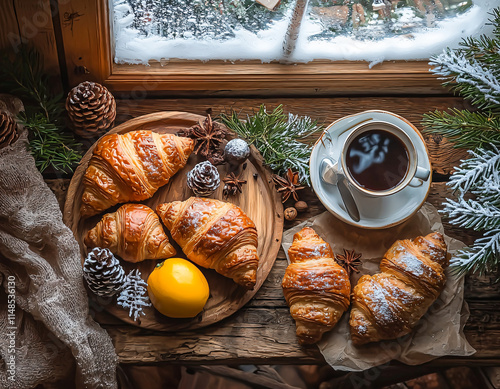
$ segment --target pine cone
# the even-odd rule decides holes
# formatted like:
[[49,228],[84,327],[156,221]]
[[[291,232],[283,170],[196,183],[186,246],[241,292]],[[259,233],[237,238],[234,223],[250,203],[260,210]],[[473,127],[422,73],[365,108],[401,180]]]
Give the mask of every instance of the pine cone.
[[190,189],[193,190],[194,194],[198,196],[209,196],[219,187],[220,183],[220,177],[217,168],[208,161],[204,161],[196,165],[192,170],[187,173],[187,184]]
[[81,83],[70,91],[66,101],[66,108],[69,118],[72,123],[73,131],[78,135],[84,138],[89,138],[102,135],[112,126],[116,116],[116,103],[114,98],[107,88],[97,83],[86,81]]
[[114,256],[110,250],[97,247],[90,251],[85,260],[83,269],[84,271],[84,276],[91,291],[97,295],[103,297],[111,297],[121,290],[126,279],[125,272],[118,259]]
[[0,112],[0,149],[8,146],[16,141],[19,135],[17,127],[17,123],[15,119],[11,115],[6,112]]

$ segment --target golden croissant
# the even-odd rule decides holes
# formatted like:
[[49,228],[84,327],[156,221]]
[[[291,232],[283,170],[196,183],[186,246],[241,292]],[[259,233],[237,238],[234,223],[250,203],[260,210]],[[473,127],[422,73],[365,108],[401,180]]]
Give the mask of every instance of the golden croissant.
[[83,217],[93,216],[119,203],[142,201],[151,197],[161,186],[165,185],[178,170],[184,167],[194,147],[193,140],[170,134],[160,134],[145,130],[127,132],[126,134],[110,134],[105,136],[99,141],[94,150],[83,179],[84,192],[83,192],[80,212]]
[[87,233],[84,243],[89,247],[98,247],[107,248],[125,260],[131,262],[138,262],[148,259],[162,259],[171,257],[176,254],[176,250],[170,243],[165,233],[158,217],[153,210],[143,204],[124,204],[115,212],[104,215],[101,221],[92,229]]
[[442,235],[437,231],[424,237],[420,236],[412,240],[398,240],[389,248],[380,264],[381,273],[362,276],[354,289],[350,323],[351,337],[354,344],[358,345],[388,339],[394,339],[409,333],[444,289],[446,279],[444,271],[448,264],[447,248]]
[[181,246],[188,259],[203,267],[214,269],[223,276],[231,278],[237,283],[248,289],[253,289],[256,283],[256,275],[259,259],[257,251],[258,240],[255,224],[240,208],[233,204],[213,199],[192,197],[185,201],[177,201],[159,205],[156,210],[171,234],[173,239]]
[[296,333],[300,344],[310,344],[318,342],[324,333],[332,329],[337,323],[344,312],[348,309],[350,300],[350,283],[347,271],[336,262],[330,245],[317,235],[313,229],[306,227],[294,235],[293,242],[288,251],[290,263],[286,270],[282,283],[283,292],[292,316],[296,322]]

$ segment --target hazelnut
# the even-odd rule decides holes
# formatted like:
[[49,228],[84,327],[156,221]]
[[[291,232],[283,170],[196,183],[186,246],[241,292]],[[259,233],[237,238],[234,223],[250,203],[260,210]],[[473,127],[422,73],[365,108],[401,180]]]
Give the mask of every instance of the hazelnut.
[[294,207],[290,207],[285,209],[284,214],[285,219],[291,221],[295,219],[297,215],[297,211]]
[[303,212],[307,210],[308,208],[308,206],[306,202],[304,201],[298,201],[295,203],[295,207],[298,212]]

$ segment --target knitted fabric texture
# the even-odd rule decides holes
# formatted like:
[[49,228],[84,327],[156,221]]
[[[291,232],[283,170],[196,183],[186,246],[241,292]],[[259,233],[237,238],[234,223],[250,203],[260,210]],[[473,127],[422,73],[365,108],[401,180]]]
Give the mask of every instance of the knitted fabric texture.
[[[76,362],[76,384],[88,388],[116,388],[116,369],[117,359],[110,337],[90,316],[87,295],[84,289],[80,250],[71,230],[64,225],[61,212],[55,196],[44,182],[27,147],[27,137],[25,132],[14,144],[0,150],[0,357],[0,388],[31,388],[43,383],[49,388],[56,380],[68,375]],[[7,303],[12,301],[15,297],[15,320]],[[15,358],[15,364],[9,363],[13,354]],[[10,347],[15,343],[15,353]]]

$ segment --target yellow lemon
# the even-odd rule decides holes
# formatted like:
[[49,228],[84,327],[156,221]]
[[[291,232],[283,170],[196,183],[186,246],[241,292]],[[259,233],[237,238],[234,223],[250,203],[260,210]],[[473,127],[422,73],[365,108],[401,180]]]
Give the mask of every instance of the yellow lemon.
[[170,258],[157,265],[148,278],[148,293],[153,306],[161,313],[166,316],[174,318],[188,318],[196,316],[203,308],[209,296],[209,288],[207,280],[199,269],[193,263],[181,258]]

